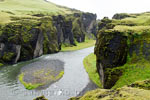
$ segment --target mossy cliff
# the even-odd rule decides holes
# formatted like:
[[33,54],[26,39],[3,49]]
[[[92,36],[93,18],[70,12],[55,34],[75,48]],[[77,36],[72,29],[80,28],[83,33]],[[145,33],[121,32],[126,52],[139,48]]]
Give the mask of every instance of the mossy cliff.
[[[91,36],[96,33],[92,34],[93,30],[96,30],[95,26],[96,24],[96,15],[89,13],[77,13],[75,14],[65,15],[51,16],[47,16],[43,15],[42,17],[36,18],[22,18],[16,17],[12,19],[13,22],[1,25],[0,28],[0,63],[4,64],[8,64],[16,63],[19,61],[23,61],[32,59],[40,56],[44,54],[49,54],[59,52],[61,49],[62,44],[66,44],[68,46],[72,45],[76,45],[76,41],[79,42],[85,42],[85,37],[89,37],[88,36],[93,39],[95,38],[89,36]],[[89,25],[85,26],[85,22],[89,23],[87,24]],[[85,27],[79,27],[83,25]],[[84,20],[84,21],[81,20],[85,19]],[[78,15],[80,16],[75,16]]]
[[97,38],[98,38],[97,41],[95,49],[95,53],[97,57],[97,70],[100,76],[102,84],[104,88],[111,88],[115,83],[118,79],[119,77],[117,76],[121,76],[122,72],[121,73],[120,69],[114,69],[114,68],[122,65],[126,63],[127,51],[127,37],[122,35],[123,33],[116,31],[106,30],[102,30],[104,31],[100,31],[100,32]]
[[[120,86],[128,84],[136,81],[137,80],[141,80],[145,79],[150,78],[150,76],[145,76],[146,74],[141,77],[138,76],[133,79],[129,81],[131,82],[121,82],[121,78],[123,81],[123,77],[127,76],[127,70],[128,68],[131,72],[132,71],[131,68],[136,69],[138,69],[136,67],[138,66],[142,68],[142,65],[145,69],[149,70],[148,68],[150,56],[150,31],[149,29],[141,29],[140,31],[132,29],[128,30],[130,29],[123,30],[120,28],[121,29],[116,29],[115,26],[111,29],[106,27],[112,24],[116,25],[120,23],[116,21],[118,23],[114,23],[114,20],[108,22],[104,27],[99,30],[97,37],[97,41],[95,49],[95,53],[97,57],[97,70],[100,76],[100,79],[104,88],[112,88],[114,85],[114,88],[120,87]],[[128,80],[128,78],[124,78],[127,80]],[[138,70],[137,73],[139,72]]]

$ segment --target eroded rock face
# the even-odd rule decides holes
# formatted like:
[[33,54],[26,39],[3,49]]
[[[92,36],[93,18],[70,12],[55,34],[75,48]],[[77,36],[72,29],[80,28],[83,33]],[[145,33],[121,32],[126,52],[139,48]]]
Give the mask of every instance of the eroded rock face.
[[96,19],[97,18],[96,14],[88,13],[83,13],[81,18],[83,23],[83,26],[86,32],[90,34],[91,33],[93,33],[96,37],[96,26],[97,28]]
[[80,14],[76,14],[64,16],[60,15],[51,17],[44,17],[36,21],[30,20],[25,21],[23,20],[15,22],[10,23],[6,24],[8,25],[0,26],[0,63],[16,63],[19,61],[24,61],[32,59],[40,56],[44,54],[49,54],[59,52],[61,49],[61,45],[63,44],[72,45],[76,45],[75,42],[84,42],[85,38],[85,36],[88,36],[92,34],[90,33],[95,31],[95,27],[96,15],[89,13],[78,13]]
[[13,64],[11,63],[16,63],[19,59],[20,58],[20,54],[21,46],[20,45],[10,44],[6,43],[8,44],[0,43],[0,55],[1,63],[7,62],[8,63]]
[[67,21],[66,21],[64,16],[60,15],[58,16],[53,16],[54,21],[53,19],[54,25],[55,25],[57,29],[58,41],[59,45],[62,45],[60,44],[65,43],[73,45],[75,44],[74,41],[74,39],[72,29],[72,21],[71,20]]
[[127,51],[127,37],[121,35],[122,33],[115,31],[101,31],[98,36],[98,37],[95,49],[95,53],[97,57],[97,68],[99,75],[100,75],[102,84],[104,88],[111,88],[115,83],[118,79],[120,75],[121,77],[122,72],[118,69],[114,70],[111,70],[111,69],[122,65],[126,63]]

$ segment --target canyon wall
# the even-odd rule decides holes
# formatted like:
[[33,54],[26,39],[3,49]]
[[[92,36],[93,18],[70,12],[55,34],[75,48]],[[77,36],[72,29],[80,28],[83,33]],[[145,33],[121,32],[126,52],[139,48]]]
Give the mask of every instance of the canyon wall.
[[1,65],[4,64],[11,64],[16,63],[20,61],[24,61],[32,59],[40,56],[44,54],[49,54],[59,52],[61,49],[62,44],[69,46],[72,45],[76,45],[77,42],[84,42],[86,38],[90,38],[94,39],[96,35],[96,15],[91,13],[77,13],[73,14],[64,16],[62,15],[54,16],[50,16],[37,19],[18,19],[13,22],[4,25],[0,25],[0,61]]
[[123,74],[124,72],[125,74],[125,69],[129,68],[130,67],[134,69],[138,67],[141,68],[147,68],[149,65],[148,60],[149,62],[150,56],[150,44],[149,40],[150,36],[149,34],[150,30],[140,30],[139,32],[136,30],[118,30],[114,29],[115,24],[111,21],[109,19],[104,18],[99,24],[99,31],[97,35],[97,40],[95,48],[95,51],[97,62],[96,61],[97,71],[99,74],[101,82],[104,88],[109,89],[113,87]]

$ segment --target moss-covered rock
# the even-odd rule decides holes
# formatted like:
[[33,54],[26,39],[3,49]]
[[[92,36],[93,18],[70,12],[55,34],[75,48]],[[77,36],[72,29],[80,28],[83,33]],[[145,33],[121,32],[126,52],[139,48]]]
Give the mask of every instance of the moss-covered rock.
[[119,77],[122,73],[123,72],[119,69],[112,69],[114,68],[122,65],[126,63],[127,51],[128,48],[127,43],[127,37],[122,35],[123,33],[117,31],[107,30],[102,30],[98,35],[98,37],[95,49],[95,53],[97,57],[97,69],[99,74],[101,78],[101,81],[104,87],[104,88],[108,88],[112,87],[119,78]]
[[100,21],[98,24],[98,30],[105,29],[113,29],[115,26],[115,24],[111,22],[113,21],[111,20],[107,17],[105,17],[101,20]]
[[130,87],[137,88],[141,89],[150,90],[150,80],[145,80],[143,81],[138,81],[130,85],[127,85]]
[[[49,54],[59,52],[61,49],[61,45],[64,44],[68,46],[76,45],[76,41],[80,42],[84,42],[86,35],[90,34],[91,30],[95,30],[93,27],[94,23],[96,20],[96,15],[89,13],[85,14],[79,13],[79,16],[75,16],[76,14],[67,15],[63,16],[63,15],[53,16],[49,16],[35,15],[39,17],[40,18],[16,17],[12,17],[12,22],[4,25],[0,25],[0,60],[5,63],[16,63],[19,61],[24,61],[32,59],[40,56],[43,54]],[[88,26],[83,25],[87,22],[88,22]],[[90,29],[87,28],[90,26]]]
[[39,97],[38,97],[32,100],[49,100],[44,97],[46,96],[41,96]]
[[130,17],[130,15],[126,13],[118,13],[114,15],[113,18],[114,19],[123,19],[129,17]]

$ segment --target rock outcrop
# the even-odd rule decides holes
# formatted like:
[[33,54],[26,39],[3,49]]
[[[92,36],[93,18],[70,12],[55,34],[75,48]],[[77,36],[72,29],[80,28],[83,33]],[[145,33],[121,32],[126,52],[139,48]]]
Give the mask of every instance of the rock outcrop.
[[19,61],[23,61],[32,59],[40,56],[44,54],[49,54],[59,52],[61,49],[61,45],[64,44],[68,46],[71,45],[76,45],[76,42],[83,42],[85,41],[85,37],[93,38],[93,34],[96,35],[96,15],[95,15],[91,13],[78,13],[74,14],[64,16],[62,15],[55,16],[43,17],[39,19],[22,19],[16,18],[15,22],[9,23],[0,27],[0,63],[5,64],[9,63],[10,64],[16,63]]
[[115,19],[119,19],[120,20],[128,17],[132,17],[128,14],[126,13],[120,13],[118,14],[119,13],[116,14],[111,18]]

